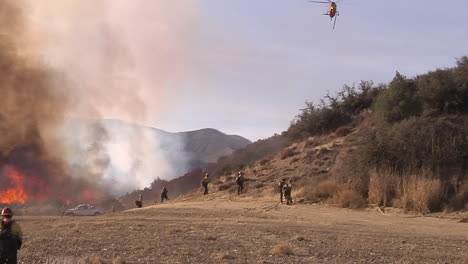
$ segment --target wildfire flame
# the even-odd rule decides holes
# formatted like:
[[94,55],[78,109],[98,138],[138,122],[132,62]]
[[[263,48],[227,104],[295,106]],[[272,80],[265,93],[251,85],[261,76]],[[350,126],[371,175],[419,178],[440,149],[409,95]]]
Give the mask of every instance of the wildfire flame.
[[11,166],[6,166],[2,169],[4,174],[10,181],[10,186],[13,186],[13,188],[10,188],[0,193],[0,203],[6,204],[15,203],[19,203],[24,204],[29,198],[25,190],[25,177],[23,173],[19,170]]

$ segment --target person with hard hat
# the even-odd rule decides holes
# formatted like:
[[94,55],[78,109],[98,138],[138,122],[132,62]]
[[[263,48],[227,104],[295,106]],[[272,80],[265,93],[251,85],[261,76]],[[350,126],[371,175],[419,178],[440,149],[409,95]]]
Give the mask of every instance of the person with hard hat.
[[240,171],[239,170],[238,175],[235,181],[237,183],[238,187],[238,195],[241,195],[243,192],[244,183],[245,179],[244,178],[243,173],[244,172]]
[[143,201],[142,194],[140,194],[138,200],[135,201],[135,205],[139,208],[142,208],[143,203],[142,203]]
[[161,203],[165,202],[164,201],[165,198],[167,202],[168,198],[168,191],[166,187],[164,186],[161,191]]
[[278,192],[280,193],[280,200],[281,204],[283,204],[284,190],[283,191],[285,184],[286,186],[286,180],[285,178],[281,178],[277,185]]
[[201,184],[204,189],[204,195],[207,195],[208,193],[208,183],[209,185],[208,173],[206,173],[202,181],[201,180]]
[[23,234],[20,225],[16,221],[12,220],[13,215],[13,211],[8,207],[4,207],[0,215],[4,218],[0,223],[0,264],[17,264],[17,251],[21,249],[22,244],[22,240]]

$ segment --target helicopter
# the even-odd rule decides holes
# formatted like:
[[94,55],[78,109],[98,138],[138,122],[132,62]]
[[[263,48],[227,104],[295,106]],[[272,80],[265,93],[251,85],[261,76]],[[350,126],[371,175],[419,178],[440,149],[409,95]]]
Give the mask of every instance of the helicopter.
[[336,2],[328,0],[324,1],[308,1],[314,3],[326,4],[330,4],[327,13],[323,14],[329,16],[331,19],[331,21],[334,17],[333,29],[335,28],[337,16],[339,16],[339,13],[337,9],[337,5]]

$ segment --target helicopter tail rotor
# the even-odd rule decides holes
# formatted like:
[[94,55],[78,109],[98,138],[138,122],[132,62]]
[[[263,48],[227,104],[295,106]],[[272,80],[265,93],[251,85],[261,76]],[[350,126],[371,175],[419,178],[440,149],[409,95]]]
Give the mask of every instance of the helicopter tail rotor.
[[337,17],[340,15],[337,13],[334,20],[333,27],[333,31],[335,28],[335,24],[336,26]]

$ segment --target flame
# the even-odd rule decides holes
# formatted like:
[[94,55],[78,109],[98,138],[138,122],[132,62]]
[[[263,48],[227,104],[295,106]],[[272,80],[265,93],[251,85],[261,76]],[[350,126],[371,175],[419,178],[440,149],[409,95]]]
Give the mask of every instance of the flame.
[[71,200],[66,200],[65,203],[66,205],[70,205],[74,202]]
[[11,166],[5,166],[3,170],[4,175],[10,180],[10,186],[13,186],[13,188],[10,188],[5,191],[0,192],[0,203],[8,204],[13,203],[18,203],[25,204],[29,197],[25,190],[25,175],[19,170]]

